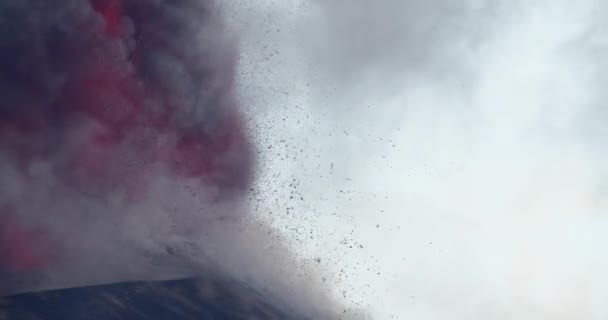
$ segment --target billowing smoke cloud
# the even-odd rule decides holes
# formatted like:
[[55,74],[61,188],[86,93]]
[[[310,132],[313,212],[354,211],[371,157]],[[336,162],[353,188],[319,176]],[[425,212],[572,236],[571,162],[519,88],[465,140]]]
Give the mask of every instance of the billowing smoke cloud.
[[135,280],[161,280],[202,275],[207,278],[219,272],[222,277],[240,280],[294,307],[296,311],[315,319],[333,318],[336,307],[326,295],[317,269],[301,263],[276,229],[250,212],[246,197],[260,197],[255,192],[251,194],[254,169],[253,145],[245,127],[243,112],[234,86],[238,57],[233,33],[226,27],[222,8],[213,0],[64,0],[58,1],[24,0],[0,2],[0,280],[0,296],[28,291]]
[[[267,205],[286,212],[275,219],[276,224],[289,231],[303,254],[315,259],[327,269],[338,296],[382,320],[398,316],[403,319],[600,319],[608,315],[605,268],[608,257],[600,248],[606,240],[606,121],[604,84],[607,52],[605,5],[599,1],[411,1],[294,1],[272,7],[285,19],[280,24],[269,18],[259,32],[267,36],[259,61],[280,71],[261,75],[258,81],[268,89],[263,101],[275,101],[278,110],[257,118],[274,132],[263,138],[278,160],[268,166],[268,181],[296,178],[299,188],[297,199],[284,208],[275,202]],[[314,222],[301,219],[303,214],[315,214]]]
[[132,280],[169,279],[221,272],[278,295],[316,319],[323,318],[332,306],[315,284],[313,270],[304,278],[297,261],[269,226],[245,214],[249,211],[244,202],[253,174],[253,148],[246,134],[233,86],[237,57],[234,39],[224,26],[218,5],[214,1],[96,0],[26,0],[0,2],[0,295],[36,290]]
[[[218,221],[233,220],[242,216],[241,199],[252,177],[252,156],[239,114],[233,88],[236,52],[234,43],[224,30],[217,7],[212,1],[76,0],[48,1],[29,0],[3,2],[0,6],[0,135],[1,160],[0,263],[2,293],[27,290],[31,287],[49,287],[157,276],[149,268],[164,256],[175,256],[180,242],[196,241]],[[165,271],[162,277],[171,277],[185,270]]]

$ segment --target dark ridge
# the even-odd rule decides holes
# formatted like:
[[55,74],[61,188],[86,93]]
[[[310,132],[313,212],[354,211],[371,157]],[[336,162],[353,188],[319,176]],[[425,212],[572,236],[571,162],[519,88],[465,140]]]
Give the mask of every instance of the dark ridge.
[[0,320],[25,320],[29,319],[50,320],[126,319],[131,320],[180,319],[306,319],[297,315],[283,302],[262,293],[252,288],[245,283],[216,277],[207,279],[194,278],[179,280],[151,282],[130,282],[38,292],[28,293],[0,298]]

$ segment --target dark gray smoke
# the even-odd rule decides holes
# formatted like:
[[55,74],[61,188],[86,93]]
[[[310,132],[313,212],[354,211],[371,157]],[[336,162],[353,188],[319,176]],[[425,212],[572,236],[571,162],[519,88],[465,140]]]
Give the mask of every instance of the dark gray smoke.
[[333,306],[317,284],[321,277],[312,269],[301,265],[281,239],[266,223],[248,214],[245,195],[251,187],[253,172],[253,154],[233,86],[237,57],[235,41],[225,26],[219,5],[211,0],[24,0],[0,3],[0,181],[0,296],[29,291],[136,280],[160,280],[218,274],[239,280],[283,298],[314,319],[324,319]]
[[65,0],[59,1],[26,0],[0,2],[0,174],[0,294],[39,288],[102,282],[141,277],[172,277],[192,271],[175,261],[177,256],[189,254],[183,244],[197,242],[217,221],[233,220],[242,216],[241,200],[250,180],[252,171],[250,146],[245,136],[232,87],[236,51],[233,42],[224,30],[214,1],[91,0]]

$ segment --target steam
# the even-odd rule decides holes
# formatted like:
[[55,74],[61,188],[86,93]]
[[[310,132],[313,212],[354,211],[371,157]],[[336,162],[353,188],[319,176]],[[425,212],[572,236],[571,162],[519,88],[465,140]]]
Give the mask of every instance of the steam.
[[273,131],[262,138],[273,154],[265,160],[267,181],[297,182],[297,199],[284,206],[276,201],[265,204],[281,213],[272,222],[287,232],[302,255],[320,262],[338,297],[378,318],[451,319],[515,318],[520,319],[600,319],[608,314],[605,268],[608,257],[601,249],[607,224],[605,193],[605,96],[601,86],[605,77],[606,34],[605,7],[600,1],[543,1],[531,3],[520,1],[294,1],[272,7],[283,20],[268,19],[250,38],[258,40],[258,31],[269,47],[251,58],[278,73],[244,77],[267,91],[259,100],[275,102],[275,111],[257,115],[261,127]]

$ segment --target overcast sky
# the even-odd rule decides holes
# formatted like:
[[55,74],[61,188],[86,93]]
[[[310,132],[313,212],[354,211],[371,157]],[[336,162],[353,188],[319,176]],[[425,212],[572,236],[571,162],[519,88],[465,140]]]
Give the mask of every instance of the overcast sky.
[[522,319],[603,319],[608,316],[608,278],[605,274],[608,255],[601,247],[608,241],[606,207],[606,98],[604,91],[608,37],[606,26],[606,4],[602,1],[470,1],[363,0],[261,1],[232,0],[228,10],[241,41],[242,54],[240,80],[244,108],[250,113],[261,157],[258,185],[262,195],[256,206],[258,214],[284,230],[301,256],[322,267],[331,291],[353,307],[378,319]]

